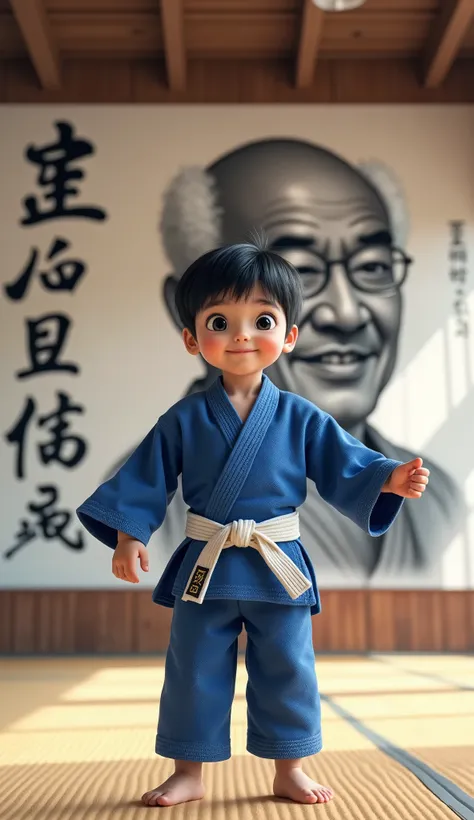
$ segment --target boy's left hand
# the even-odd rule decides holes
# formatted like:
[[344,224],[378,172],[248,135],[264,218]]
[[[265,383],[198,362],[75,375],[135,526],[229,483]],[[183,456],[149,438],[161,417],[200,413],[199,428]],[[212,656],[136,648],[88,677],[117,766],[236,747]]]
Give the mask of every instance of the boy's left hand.
[[392,473],[388,480],[384,485],[382,489],[383,492],[390,492],[406,498],[420,498],[428,483],[430,473],[428,469],[422,467],[423,462],[421,458],[416,458],[408,462],[398,466]]

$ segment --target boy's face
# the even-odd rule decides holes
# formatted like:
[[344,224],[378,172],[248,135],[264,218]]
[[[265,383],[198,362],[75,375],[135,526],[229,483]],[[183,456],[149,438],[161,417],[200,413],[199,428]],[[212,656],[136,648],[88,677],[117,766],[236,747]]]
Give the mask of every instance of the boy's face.
[[288,353],[294,349],[299,331],[295,325],[286,333],[286,317],[280,305],[270,301],[258,284],[245,300],[234,301],[229,299],[211,304],[196,315],[196,339],[187,328],[183,332],[183,338],[187,351],[193,355],[201,354],[206,362],[225,373],[244,376],[261,371],[273,364],[283,352]]

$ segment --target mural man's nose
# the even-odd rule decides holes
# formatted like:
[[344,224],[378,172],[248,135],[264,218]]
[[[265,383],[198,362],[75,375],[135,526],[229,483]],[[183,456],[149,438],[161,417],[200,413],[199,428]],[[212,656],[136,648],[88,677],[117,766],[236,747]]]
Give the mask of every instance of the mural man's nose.
[[362,303],[358,292],[350,282],[342,265],[333,265],[331,275],[327,285],[311,313],[311,322],[316,330],[327,330],[333,328],[347,334],[353,333],[364,327],[368,322],[370,315]]

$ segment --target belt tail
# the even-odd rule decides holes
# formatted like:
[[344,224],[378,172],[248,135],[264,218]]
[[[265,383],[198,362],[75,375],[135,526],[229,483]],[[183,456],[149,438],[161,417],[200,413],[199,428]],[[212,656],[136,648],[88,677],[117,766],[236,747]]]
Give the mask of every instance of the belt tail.
[[191,572],[184,592],[182,596],[182,601],[189,601],[200,604],[203,602],[214,570],[221,552],[227,539],[230,527],[224,527],[212,536],[201,552]]
[[281,549],[275,542],[265,536],[259,535],[259,551],[265,561],[293,600],[299,597],[306,591],[311,588],[312,584],[288,556]]

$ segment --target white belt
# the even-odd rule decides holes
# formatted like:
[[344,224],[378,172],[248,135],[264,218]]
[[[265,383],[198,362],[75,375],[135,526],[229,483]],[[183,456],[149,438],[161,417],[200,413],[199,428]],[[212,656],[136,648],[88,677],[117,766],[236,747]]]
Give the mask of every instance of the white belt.
[[186,536],[194,540],[207,542],[200,554],[189,577],[182,600],[202,603],[204,599],[212,574],[222,550],[232,546],[241,547],[251,547],[257,549],[269,567],[274,573],[293,600],[311,587],[311,583],[296,566],[289,556],[285,554],[275,542],[293,541],[299,538],[299,517],[297,512],[267,520],[257,524],[254,520],[240,520],[224,525],[187,511]]

